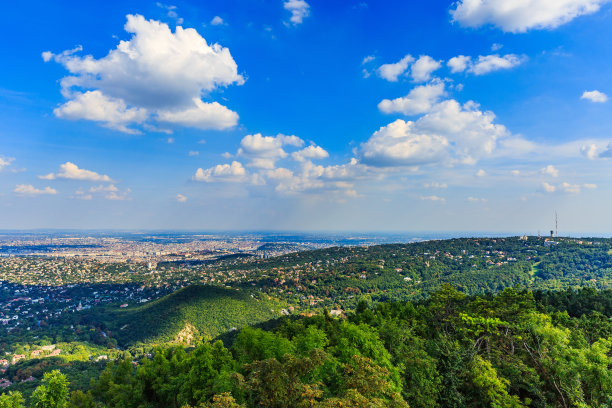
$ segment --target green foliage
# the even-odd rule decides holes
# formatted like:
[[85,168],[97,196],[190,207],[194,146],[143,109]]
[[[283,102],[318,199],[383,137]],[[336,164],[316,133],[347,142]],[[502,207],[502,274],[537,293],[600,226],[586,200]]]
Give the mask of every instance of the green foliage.
[[492,366],[490,362],[477,355],[474,359],[473,364],[473,382],[477,389],[477,392],[481,395],[482,407],[501,408],[524,408],[525,406],[520,401],[517,396],[511,396],[508,392],[509,381],[498,376],[497,372]]
[[43,384],[37,387],[32,396],[33,404],[33,408],[67,408],[68,386],[68,382],[65,376],[60,372],[56,370],[45,374],[43,380]]
[[[428,408],[491,407],[495,408],[608,407],[612,402],[612,338],[608,337],[610,317],[582,305],[583,314],[573,317],[566,311],[543,312],[553,308],[552,298],[512,288],[504,290],[496,296],[468,297],[445,285],[428,299],[415,303],[375,303],[369,307],[364,304],[347,319],[335,319],[328,314],[285,320],[269,330],[246,327],[240,331],[230,350],[220,342],[200,341],[197,346],[189,348],[179,345],[159,347],[135,360],[127,353],[124,360],[110,361],[89,392],[75,390],[68,401],[68,384],[64,375],[56,371],[47,374],[32,396],[32,408],[92,408],[102,406],[110,408],[268,407],[272,408],[377,407]],[[14,393],[0,396],[0,407],[23,407],[21,395]],[[595,294],[590,294],[592,307],[601,310]]]
[[24,400],[21,394],[17,392],[12,392],[12,391],[7,394],[0,395],[0,408],[24,408]]
[[115,333],[120,344],[151,344],[168,343],[195,344],[203,338],[211,339],[233,328],[238,328],[272,319],[278,315],[270,309],[278,309],[277,305],[246,292],[210,286],[192,285],[157,300],[135,308],[121,309],[106,309],[97,316],[107,329]]

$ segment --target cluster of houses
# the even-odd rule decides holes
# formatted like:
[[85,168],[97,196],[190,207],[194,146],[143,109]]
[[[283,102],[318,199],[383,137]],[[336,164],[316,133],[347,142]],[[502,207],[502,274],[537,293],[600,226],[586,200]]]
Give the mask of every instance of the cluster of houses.
[[[38,349],[32,350],[29,355],[23,354],[14,354],[10,356],[10,360],[6,358],[0,360],[0,374],[4,374],[10,365],[16,365],[20,360],[51,357],[55,357],[61,354],[62,350],[55,347],[55,345],[46,345],[41,347]],[[8,378],[0,378],[0,389],[4,389],[13,384]],[[22,382],[34,381],[35,377],[29,377],[20,381]]]
[[22,329],[27,331],[34,330],[43,324],[47,324],[55,318],[59,318],[62,314],[84,311],[98,305],[117,302],[121,304],[132,303],[143,303],[162,296],[170,292],[171,288],[158,288],[130,285],[75,285],[53,286],[28,286],[0,281],[0,336],[18,329]]

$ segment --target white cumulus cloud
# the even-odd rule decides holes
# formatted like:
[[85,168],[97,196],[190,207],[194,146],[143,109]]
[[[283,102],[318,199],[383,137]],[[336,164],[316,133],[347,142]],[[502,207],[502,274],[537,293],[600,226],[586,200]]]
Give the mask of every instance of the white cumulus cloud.
[[199,167],[193,177],[194,181],[213,182],[244,182],[248,180],[248,173],[242,164],[238,161],[234,161],[230,164],[221,164],[205,170]]
[[302,162],[308,159],[316,160],[317,159],[324,159],[329,157],[329,153],[325,150],[319,146],[311,145],[303,149],[292,153],[292,157],[294,160]]
[[548,165],[540,170],[542,174],[547,175],[554,177],[558,177],[559,175],[559,171],[552,165]]
[[224,19],[219,16],[215,16],[211,21],[210,24],[216,26],[223,25],[225,24]]
[[471,56],[460,55],[452,58],[446,63],[452,73],[467,72],[476,75],[481,75],[500,70],[513,68],[521,64],[528,59],[526,56],[520,56],[513,54],[509,54],[501,56],[497,54],[491,54],[493,55],[479,56],[473,60]]
[[369,140],[361,145],[362,160],[365,164],[379,167],[392,166],[413,166],[440,161],[446,154],[449,143],[445,137],[438,135],[419,132],[414,122],[398,119],[388,125],[382,127],[371,136]]
[[419,57],[419,59],[414,62],[411,67],[411,76],[415,82],[426,82],[431,78],[431,74],[435,71],[439,69],[442,65],[440,61],[435,61],[432,57],[425,55]]
[[505,126],[494,123],[495,115],[492,111],[482,111],[477,103],[470,101],[462,105],[455,100],[450,99],[442,102],[435,106],[430,113],[418,119],[416,123],[420,130],[433,134],[443,135],[453,143],[452,154],[455,160],[468,164],[473,164],[481,157],[492,153],[498,140],[509,135],[508,131]]
[[83,93],[76,93],[72,95],[72,99],[54,110],[54,113],[57,117],[71,120],[76,120],[83,119],[102,123],[104,126],[130,134],[142,133],[135,129],[126,127],[131,124],[139,124],[146,120],[148,116],[147,110],[143,108],[128,108],[122,99],[108,97],[96,90]]
[[193,107],[187,109],[169,110],[162,110],[158,111],[157,116],[158,121],[182,125],[182,126],[198,128],[203,130],[210,129],[222,130],[234,126],[238,120],[238,114],[224,106],[216,102],[208,103],[204,102],[198,98],[195,98]]
[[302,24],[304,19],[309,16],[310,12],[310,5],[306,1],[302,0],[288,0],[283,3],[284,9],[291,12],[290,22],[295,25]]
[[88,170],[79,168],[77,165],[71,162],[67,162],[60,165],[59,171],[56,173],[50,173],[46,175],[39,176],[40,179],[50,180],[59,179],[82,180],[87,181],[93,181],[112,182],[112,180],[109,176],[100,174],[93,171]]
[[79,48],[57,54],[47,51],[41,55],[45,61],[53,60],[65,67],[70,74],[61,80],[62,94],[69,100],[54,111],[61,118],[91,120],[127,133],[137,133],[133,127],[146,121],[153,122],[157,120],[182,126],[210,129],[224,129],[237,124],[238,115],[215,102],[206,102],[201,99],[210,96],[211,91],[233,84],[243,84],[244,78],[237,72],[237,66],[228,49],[217,44],[209,44],[195,29],[178,26],[174,32],[165,23],[146,19],[139,15],[128,15],[125,30],[132,35],[130,39],[122,41],[104,57],[97,59],[90,55],[78,56]]
[[42,189],[35,188],[33,185],[27,184],[22,184],[15,187],[14,192],[20,195],[25,196],[53,195],[57,194],[57,190],[50,187],[46,187]]
[[382,100],[378,105],[379,110],[384,113],[401,113],[405,115],[412,115],[424,113],[430,111],[435,103],[436,104],[445,93],[445,87],[443,82],[439,81],[431,84],[418,86],[411,90],[408,95],[391,100],[387,99]]
[[388,81],[393,82],[397,82],[400,75],[402,75],[407,70],[414,59],[411,55],[406,55],[399,61],[395,63],[385,64],[381,65],[377,70],[378,75],[382,78]]
[[444,161],[450,164],[457,162],[473,164],[481,157],[492,153],[496,146],[497,140],[510,134],[504,126],[494,123],[495,115],[491,112],[481,111],[476,103],[470,102],[462,105],[451,99],[438,103],[426,114],[415,121],[406,121],[399,119],[375,132],[370,139],[361,145],[361,155],[363,163],[374,166],[412,166]]
[[561,189],[562,188],[564,192],[572,194],[576,194],[580,193],[581,189],[580,185],[575,185],[565,182],[564,181],[561,185]]
[[544,182],[541,184],[542,190],[548,193],[551,193],[556,191],[556,187],[546,182]]
[[451,10],[452,20],[466,27],[479,27],[485,25],[493,25],[507,32],[525,32],[531,29],[552,29],[568,22],[579,16],[596,12],[604,4],[611,0],[482,0],[460,0],[453,4],[455,8]]
[[263,136],[259,133],[246,136],[241,140],[237,155],[248,158],[250,166],[267,169],[273,169],[276,162],[280,159],[287,157],[287,153],[282,147],[288,145],[296,147],[300,147],[304,144],[303,140],[296,136],[289,136],[280,134],[276,136]]
[[10,166],[15,159],[13,158],[8,157],[4,157],[0,156],[0,171]]
[[526,60],[526,57],[513,54],[509,54],[502,56],[496,55],[479,56],[477,60],[472,63],[468,71],[476,75],[483,75],[495,71],[514,68]]
[[450,59],[447,63],[447,66],[451,69],[451,73],[464,72],[468,67],[471,63],[471,56],[460,55]]
[[176,197],[176,201],[180,203],[183,203],[187,201],[188,199],[187,197],[182,194],[177,194]]
[[599,103],[603,103],[607,102],[608,98],[606,94],[601,92],[597,90],[592,90],[594,91],[584,91],[580,99],[584,99],[589,100],[592,102]]

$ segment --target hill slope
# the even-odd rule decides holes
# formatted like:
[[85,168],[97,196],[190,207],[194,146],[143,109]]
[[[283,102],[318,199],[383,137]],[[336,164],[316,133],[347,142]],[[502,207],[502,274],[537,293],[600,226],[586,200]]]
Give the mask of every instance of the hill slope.
[[195,336],[214,337],[235,327],[237,328],[258,323],[278,316],[278,307],[270,302],[259,299],[244,291],[201,285],[192,285],[145,305],[126,309],[105,308],[99,316],[101,320],[122,345],[144,343],[188,342]]

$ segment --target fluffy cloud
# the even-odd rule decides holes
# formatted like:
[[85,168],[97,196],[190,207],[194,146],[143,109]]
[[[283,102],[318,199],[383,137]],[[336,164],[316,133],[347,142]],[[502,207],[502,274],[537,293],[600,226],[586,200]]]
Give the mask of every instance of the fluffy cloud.
[[473,63],[469,69],[470,72],[476,75],[483,75],[495,71],[514,68],[522,63],[526,58],[523,56],[519,56],[512,54],[501,56],[494,54],[495,55],[479,56],[477,60]]
[[606,94],[601,92],[597,90],[592,90],[594,91],[584,91],[580,99],[584,99],[589,100],[592,102],[599,103],[603,103],[607,102],[608,98]]
[[451,69],[451,73],[464,72],[468,67],[471,63],[471,57],[462,55],[460,55],[450,59],[447,63],[447,66]]
[[284,9],[291,12],[290,22],[295,25],[299,25],[303,22],[304,18],[308,17],[310,13],[310,6],[306,1],[302,0],[288,0],[283,3]]
[[486,203],[487,201],[488,200],[484,198],[471,197],[471,196],[466,198],[468,202],[477,203]]
[[417,120],[416,124],[419,129],[430,134],[442,135],[453,143],[453,155],[456,160],[468,164],[472,164],[480,157],[491,153],[495,149],[497,140],[510,134],[504,125],[494,124],[495,114],[490,111],[481,111],[478,104],[470,101],[462,105],[454,100],[446,100],[435,106],[431,112]]
[[437,104],[425,115],[413,122],[399,119],[375,132],[369,140],[361,145],[361,154],[363,163],[374,166],[412,166],[437,162],[445,160],[450,164],[458,162],[473,164],[482,156],[493,153],[497,140],[509,134],[505,127],[494,123],[495,115],[491,112],[483,112],[475,102],[469,102],[463,105],[454,100],[446,100]]
[[441,62],[435,60],[429,56],[423,55],[417,60],[412,64],[411,71],[411,76],[415,82],[426,82],[431,78],[431,74],[435,71],[441,67]]
[[138,130],[129,127],[148,121],[158,121],[207,129],[223,129],[234,126],[237,122],[239,115],[216,103],[203,102],[201,98],[220,87],[243,83],[244,79],[237,71],[237,66],[228,49],[216,44],[209,45],[195,29],[178,27],[173,33],[168,25],[155,20],[147,20],[139,15],[128,15],[125,30],[133,36],[128,40],[122,41],[103,58],[97,59],[90,55],[82,57],[76,55],[80,48],[56,54],[47,51],[42,54],[44,61],[54,60],[65,67],[71,74],[61,80],[62,94],[70,100],[55,110],[55,114],[62,118],[91,120],[124,132],[134,133]]
[[219,16],[215,16],[211,21],[210,24],[215,26],[224,25],[225,23],[223,19]]
[[483,169],[479,169],[475,174],[476,177],[483,177],[487,176],[487,172]]
[[33,185],[25,184],[20,184],[22,185],[17,185],[13,192],[23,196],[28,196],[49,195],[53,195],[58,194],[56,190],[50,187],[46,187],[42,189],[35,188]]
[[604,159],[612,158],[612,142],[605,147],[598,146],[598,144],[593,143],[582,145],[580,148],[580,153],[590,160],[594,160],[599,158]]
[[573,194],[577,194],[580,193],[581,189],[580,185],[573,185],[566,182],[563,182],[561,185],[562,190],[567,193]]
[[50,180],[59,179],[65,179],[78,180],[93,181],[112,182],[112,180],[109,176],[100,174],[93,171],[88,170],[79,168],[76,164],[69,162],[60,165],[60,170],[56,173],[50,173],[43,176],[39,176],[40,179]]
[[489,24],[496,26],[507,32],[524,32],[530,29],[551,29],[566,23],[579,16],[596,12],[604,4],[611,0],[526,0],[518,1],[496,0],[459,0],[451,11],[453,21],[457,22],[464,26],[471,27],[477,27]]
[[382,78],[388,81],[397,82],[400,75],[401,75],[407,70],[409,66],[415,59],[410,55],[406,55],[399,61],[395,63],[381,65],[377,70],[378,75]]
[[80,189],[75,192],[74,198],[84,200],[92,200],[94,196],[102,196],[108,200],[124,200],[128,199],[128,196],[131,191],[129,188],[121,191],[113,184],[109,184],[107,185],[103,185],[93,186],[86,190]]
[[597,158],[599,154],[598,153],[598,149],[596,145],[594,144],[588,144],[590,145],[585,145],[581,146],[580,151],[584,156],[591,160],[593,160]]
[[544,182],[541,184],[542,190],[548,193],[551,193],[556,191],[556,187],[546,182]]
[[418,60],[415,61],[413,57],[408,54],[399,61],[395,63],[385,64],[381,65],[377,70],[378,75],[385,80],[392,82],[397,82],[400,76],[408,71],[409,66],[410,68],[410,74],[415,82],[427,82],[431,77],[432,73],[441,67],[441,62],[435,60],[429,56],[425,55],[420,56]]
[[158,111],[157,116],[158,121],[163,122],[182,125],[182,126],[198,128],[203,130],[210,129],[222,130],[234,126],[238,120],[238,114],[235,112],[216,102],[208,103],[203,102],[199,98],[195,98],[193,107],[186,109],[182,109],[172,111],[162,110]]
[[303,140],[295,136],[288,136],[280,134],[276,136],[263,136],[259,134],[247,135],[242,139],[238,150],[237,155],[245,157],[249,159],[249,165],[255,167],[267,169],[273,169],[277,160],[284,158],[288,155],[282,147],[286,145],[300,147],[304,144]]
[[378,105],[379,110],[384,113],[401,113],[405,115],[412,115],[424,113],[430,111],[435,103],[436,104],[445,93],[445,87],[443,82],[438,81],[431,84],[418,86],[411,90],[409,94],[403,97],[392,100],[386,99],[382,100]]
[[0,156],[0,171],[10,166],[15,159],[13,158],[4,157]]
[[492,72],[504,69],[510,69],[515,67],[526,61],[526,57],[513,54],[509,54],[502,56],[494,53],[493,55],[481,56],[474,60],[468,56],[461,55],[452,58],[446,63],[452,73],[464,72],[466,71],[475,75],[483,75]]
[[356,159],[352,159],[349,163],[343,165],[325,166],[316,165],[310,161],[306,161],[302,162],[300,170],[290,175],[288,171],[283,173],[283,177],[277,177],[281,181],[276,187],[276,191],[285,194],[293,194],[306,191],[317,192],[330,192],[343,196],[354,197],[357,195],[354,189],[353,181],[360,177],[364,170],[363,166],[358,163]]
[[54,110],[54,114],[60,118],[72,120],[84,119],[99,122],[107,127],[130,134],[137,134],[142,132],[127,127],[128,124],[141,123],[147,119],[148,115],[147,110],[143,108],[128,108],[123,99],[112,98],[108,97],[97,90],[83,93],[76,93],[72,95],[72,99]]
[[107,193],[104,197],[108,200],[117,201],[121,201],[129,199],[128,195],[132,191],[129,189],[127,189],[122,192],[116,191],[111,191]]
[[230,164],[221,164],[205,170],[199,167],[193,177],[194,181],[213,182],[244,182],[248,180],[248,173],[241,163],[237,161],[234,161]]
[[329,153],[325,150],[319,146],[311,145],[301,150],[292,153],[292,158],[297,161],[302,162],[308,159],[314,159],[312,160],[320,159],[324,159],[329,157]]
[[417,130],[414,122],[398,119],[388,125],[382,127],[371,136],[369,140],[361,145],[362,160],[365,164],[375,166],[413,166],[440,161],[445,156],[449,143],[445,137],[438,135],[421,133]]
[[176,201],[180,203],[182,203],[186,202],[188,198],[185,196],[181,194],[177,194],[176,197]]
[[373,55],[369,55],[365,57],[364,58],[362,61],[362,65],[368,64],[370,62],[376,59],[377,58]]
[[558,178],[559,173],[558,169],[557,169],[552,165],[548,165],[540,170],[542,174],[551,176],[556,178],[557,176]]
[[278,180],[291,179],[294,175],[293,171],[290,170],[285,168],[275,168],[277,169],[266,171],[266,175],[269,179]]
[[[569,194],[579,194],[581,191],[581,186],[578,184],[571,184],[567,182],[562,182],[556,186],[545,182],[541,184],[542,191],[547,193],[562,192]],[[582,187],[590,189],[593,189],[597,187],[595,184],[584,184]]]

